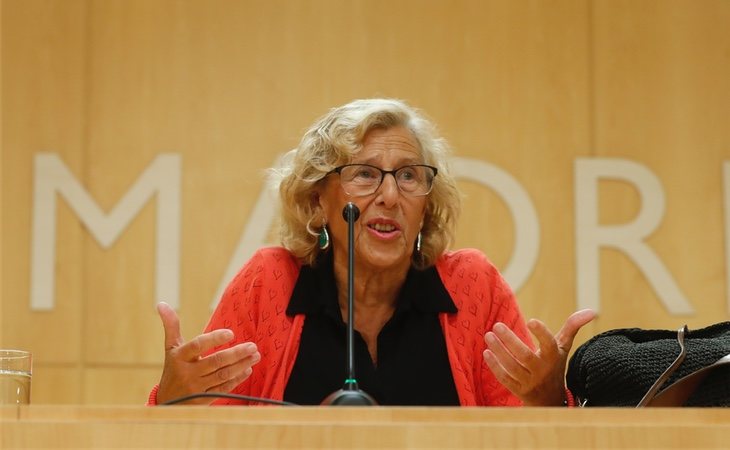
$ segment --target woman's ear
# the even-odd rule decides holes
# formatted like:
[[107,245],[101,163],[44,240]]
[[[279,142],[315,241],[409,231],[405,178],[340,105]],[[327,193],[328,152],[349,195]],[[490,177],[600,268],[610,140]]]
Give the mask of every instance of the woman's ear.
[[321,209],[322,207],[320,199],[320,194],[317,190],[313,190],[310,194],[310,205],[313,210]]
[[310,206],[314,217],[318,217],[317,221],[318,220],[322,220],[326,221],[325,211],[324,206],[322,202],[322,198],[319,192],[315,190],[310,195]]
[[427,203],[424,207],[421,218],[419,229],[423,229],[423,226],[426,221],[427,217],[429,217],[429,204]]

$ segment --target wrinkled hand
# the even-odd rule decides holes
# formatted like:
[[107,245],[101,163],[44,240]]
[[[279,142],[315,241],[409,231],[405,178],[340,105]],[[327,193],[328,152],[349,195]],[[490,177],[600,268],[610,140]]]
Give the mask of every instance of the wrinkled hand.
[[[229,392],[252,374],[252,368],[261,358],[255,343],[247,342],[203,356],[209,350],[232,340],[235,336],[230,329],[220,329],[202,334],[187,342],[181,336],[179,319],[175,311],[166,303],[158,303],[157,309],[163,324],[165,336],[165,361],[157,395],[158,404],[187,395],[205,392]],[[200,398],[188,402],[188,404],[211,404],[215,398]]]
[[558,333],[554,336],[544,323],[536,319],[531,319],[527,324],[528,328],[537,339],[539,344],[539,350],[533,351],[524,343],[503,323],[496,323],[492,330],[485,334],[487,348],[483,353],[484,360],[495,376],[505,387],[522,400],[525,406],[562,406],[565,396],[565,371],[568,355],[576,335],[582,326],[590,322],[596,315],[594,311],[587,309],[575,312],[568,318]]

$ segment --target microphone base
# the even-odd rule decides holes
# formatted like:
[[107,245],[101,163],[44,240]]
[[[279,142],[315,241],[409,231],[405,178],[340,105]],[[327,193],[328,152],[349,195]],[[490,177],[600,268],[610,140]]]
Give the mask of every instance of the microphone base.
[[341,389],[334,392],[324,399],[321,405],[328,406],[376,406],[377,402],[368,394],[358,389],[356,390]]

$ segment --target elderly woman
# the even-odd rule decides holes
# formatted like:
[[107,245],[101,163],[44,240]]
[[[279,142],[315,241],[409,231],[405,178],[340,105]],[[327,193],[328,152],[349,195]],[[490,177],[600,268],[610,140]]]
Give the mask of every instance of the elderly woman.
[[[473,249],[448,251],[460,207],[459,194],[446,162],[448,146],[424,117],[401,101],[386,99],[358,100],[331,110],[308,130],[297,148],[287,154],[285,168],[276,172],[280,177],[282,247],[265,248],[258,251],[231,282],[203,334],[186,343],[180,335],[178,317],[167,304],[157,306],[165,331],[165,361],[162,378],[149,397],[152,405],[197,392],[225,392],[304,404],[320,404],[329,394],[341,388],[346,375],[346,332],[348,276],[348,231],[342,208],[350,201],[362,212],[354,227],[355,363],[360,387],[382,405],[562,405],[572,401],[564,386],[565,363],[576,332],[594,316],[589,310],[573,314],[555,337],[540,320],[524,321],[510,287],[483,254]],[[539,350],[533,346],[527,328],[538,338]],[[239,400],[220,399],[214,403],[243,403]],[[192,401],[211,404],[211,397]]]

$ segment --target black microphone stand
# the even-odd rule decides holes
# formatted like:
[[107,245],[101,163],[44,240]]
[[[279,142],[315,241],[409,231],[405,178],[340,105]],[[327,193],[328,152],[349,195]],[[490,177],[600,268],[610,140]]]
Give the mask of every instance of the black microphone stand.
[[378,405],[370,395],[359,389],[357,381],[355,377],[354,360],[354,222],[359,218],[360,212],[358,208],[352,202],[348,202],[343,211],[343,217],[348,223],[348,306],[347,339],[348,378],[345,380],[343,388],[331,394],[323,400],[322,405],[345,406],[365,406]]

